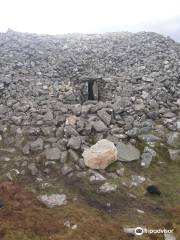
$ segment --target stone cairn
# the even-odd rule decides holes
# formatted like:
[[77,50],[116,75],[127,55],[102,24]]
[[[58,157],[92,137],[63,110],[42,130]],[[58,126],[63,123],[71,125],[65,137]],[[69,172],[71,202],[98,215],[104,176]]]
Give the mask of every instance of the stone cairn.
[[[180,45],[171,39],[155,33],[142,32],[133,34],[127,32],[89,35],[71,34],[54,36],[19,33],[10,30],[5,33],[0,33],[0,160],[7,177],[13,179],[13,173],[23,175],[30,172],[35,177],[50,173],[52,166],[56,166],[63,175],[70,175],[77,171],[89,171],[89,168],[96,169],[105,169],[111,163],[115,161],[124,161],[141,160],[141,166],[148,167],[156,154],[154,148],[157,143],[165,144],[172,160],[178,160],[180,153],[180,71]],[[144,150],[140,152],[137,148],[138,141],[144,144]],[[104,179],[97,172],[91,180]],[[106,184],[102,191],[115,188]]]

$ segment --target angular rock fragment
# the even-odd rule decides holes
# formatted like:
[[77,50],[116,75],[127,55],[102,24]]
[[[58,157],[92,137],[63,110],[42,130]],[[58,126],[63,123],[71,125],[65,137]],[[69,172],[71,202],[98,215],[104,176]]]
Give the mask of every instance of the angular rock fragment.
[[97,114],[102,121],[108,126],[111,122],[111,115],[107,113],[104,109],[102,109],[98,111]]
[[73,168],[70,166],[66,164],[65,163],[61,170],[63,176],[65,176],[72,172],[73,172]]
[[106,180],[106,178],[104,176],[97,172],[93,171],[92,174],[94,174],[90,176],[89,181],[92,183],[101,182]]
[[120,142],[117,144],[118,156],[118,160],[128,162],[135,160],[138,160],[140,157],[140,151],[135,147],[131,144],[130,143],[126,144],[122,142]]
[[180,149],[168,149],[169,155],[171,160],[175,161],[176,159],[176,161],[179,160],[180,160]]
[[101,121],[95,121],[97,122],[93,122],[92,125],[95,131],[98,132],[103,132],[107,131],[107,128],[105,124]]
[[69,160],[75,163],[78,163],[80,158],[79,157],[78,153],[75,151],[71,149],[70,148],[68,152],[69,158]]
[[167,135],[167,143],[168,145],[173,147],[174,148],[180,148],[180,133],[178,132],[172,132],[168,134]]
[[100,186],[99,191],[101,193],[106,193],[115,192],[116,191],[118,186],[116,184],[112,183],[109,183],[108,182],[104,183],[104,184]]
[[113,162],[117,160],[117,150],[114,144],[114,143],[111,142],[105,139],[103,139],[99,141],[89,149],[86,149],[82,154],[84,159],[85,165],[93,169],[104,169]]
[[75,125],[77,120],[77,117],[74,115],[67,117],[66,120],[65,124],[68,125]]
[[38,138],[38,139],[30,144],[30,148],[33,152],[37,152],[43,150],[44,143],[42,139],[40,138]]
[[143,134],[138,136],[139,140],[143,141],[147,143],[152,143],[161,141],[162,140],[158,137],[154,135],[150,134]]
[[59,148],[55,147],[53,148],[49,148],[45,150],[45,155],[47,160],[59,160],[61,156],[61,152],[60,152]]
[[142,154],[141,158],[142,158],[141,162],[141,166],[148,168],[149,167],[151,162],[153,158],[154,157],[150,154],[152,153],[146,152]]
[[77,136],[78,137],[71,137],[68,142],[68,146],[72,149],[76,150],[80,149],[81,145],[81,137]]
[[131,177],[132,179],[131,186],[137,186],[141,184],[146,180],[145,177],[137,175],[132,175]]
[[36,167],[35,163],[32,163],[28,165],[28,169],[30,170],[32,176],[33,176],[37,175],[38,171],[37,167]]
[[59,206],[66,205],[67,203],[66,195],[64,194],[53,194],[51,195],[42,195],[37,198],[46,206],[46,207],[51,208]]
[[152,149],[148,147],[145,147],[144,150],[143,154],[141,156],[141,166],[148,168],[150,166],[151,162],[156,155],[156,152]]

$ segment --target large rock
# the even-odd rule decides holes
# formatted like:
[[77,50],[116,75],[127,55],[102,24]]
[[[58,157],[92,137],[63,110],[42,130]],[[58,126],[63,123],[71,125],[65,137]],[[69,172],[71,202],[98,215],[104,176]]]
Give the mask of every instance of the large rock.
[[108,165],[117,160],[117,150],[115,146],[111,141],[104,139],[103,139],[99,141],[89,149],[88,149],[83,152],[83,156],[86,167],[87,166],[93,169],[105,169]]
[[140,151],[131,144],[130,143],[128,144],[124,144],[123,142],[119,142],[117,145],[118,155],[118,160],[128,162],[135,160],[138,160],[140,157]]

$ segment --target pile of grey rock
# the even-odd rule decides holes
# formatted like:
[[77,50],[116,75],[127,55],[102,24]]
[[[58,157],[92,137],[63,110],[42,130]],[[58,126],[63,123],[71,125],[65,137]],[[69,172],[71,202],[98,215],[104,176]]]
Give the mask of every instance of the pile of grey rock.
[[[172,160],[178,160],[180,153],[180,51],[180,45],[172,40],[155,33],[117,33],[97,35],[84,35],[78,34],[54,36],[19,33],[10,31],[6,33],[0,33],[0,120],[1,161],[7,162],[11,160],[12,150],[23,156],[23,160],[18,162],[18,167],[23,169],[25,165],[32,175],[38,175],[39,167],[43,166],[48,175],[48,167],[58,163],[62,164],[61,171],[63,175],[71,175],[73,171],[90,168],[95,169],[105,169],[111,163],[118,160],[122,162],[127,161],[141,160],[141,167],[148,167],[156,156],[154,148],[156,144],[165,144]],[[144,149],[141,153],[136,146],[139,141],[144,143]],[[92,83],[96,83],[96,87],[91,88]]]

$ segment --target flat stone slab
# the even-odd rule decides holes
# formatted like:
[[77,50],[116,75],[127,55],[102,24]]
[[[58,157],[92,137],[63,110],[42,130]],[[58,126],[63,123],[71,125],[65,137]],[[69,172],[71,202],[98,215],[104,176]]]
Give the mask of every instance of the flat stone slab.
[[45,150],[46,159],[49,160],[59,160],[61,156],[61,152],[60,152],[59,148],[55,147],[53,148],[49,148]]
[[39,202],[42,202],[46,207],[50,208],[54,208],[53,207],[65,205],[67,203],[66,196],[65,194],[54,194],[50,195],[42,195],[37,198],[41,201]]
[[128,162],[135,160],[138,160],[140,157],[140,151],[131,144],[130,143],[126,144],[122,142],[120,142],[117,144],[118,156],[118,160]]

